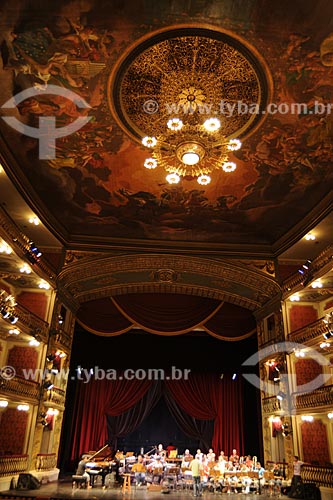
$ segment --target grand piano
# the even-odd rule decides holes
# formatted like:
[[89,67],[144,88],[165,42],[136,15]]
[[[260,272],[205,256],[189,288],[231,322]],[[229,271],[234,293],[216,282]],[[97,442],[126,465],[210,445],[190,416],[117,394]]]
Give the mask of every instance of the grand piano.
[[86,464],[86,471],[90,477],[90,482],[91,486],[94,486],[96,477],[101,475],[102,481],[102,487],[105,487],[105,477],[117,468],[117,461],[114,460],[112,456],[112,452],[108,444],[103,447],[91,455],[88,462]]

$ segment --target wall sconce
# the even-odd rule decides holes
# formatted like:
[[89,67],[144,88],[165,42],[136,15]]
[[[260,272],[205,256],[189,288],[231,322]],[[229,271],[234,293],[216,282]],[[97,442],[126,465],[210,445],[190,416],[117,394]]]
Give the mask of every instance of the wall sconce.
[[301,416],[301,420],[305,422],[313,422],[314,418],[313,416],[307,415],[303,415],[305,416]]
[[39,423],[41,423],[45,428],[48,424],[47,419],[46,420],[47,414],[46,412],[41,412],[39,415],[41,419]]
[[25,404],[20,404],[17,406],[17,410],[22,411],[29,411],[29,405]]
[[282,425],[282,435],[283,437],[287,437],[291,434],[292,434],[293,431],[289,429],[289,424],[287,422]]

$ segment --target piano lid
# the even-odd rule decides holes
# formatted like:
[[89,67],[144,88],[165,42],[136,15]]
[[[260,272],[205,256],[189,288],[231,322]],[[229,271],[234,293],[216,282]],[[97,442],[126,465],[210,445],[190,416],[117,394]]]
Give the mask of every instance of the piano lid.
[[97,461],[102,461],[106,459],[106,458],[110,458],[112,454],[112,451],[109,445],[107,444],[95,452],[90,456],[90,461],[94,460]]

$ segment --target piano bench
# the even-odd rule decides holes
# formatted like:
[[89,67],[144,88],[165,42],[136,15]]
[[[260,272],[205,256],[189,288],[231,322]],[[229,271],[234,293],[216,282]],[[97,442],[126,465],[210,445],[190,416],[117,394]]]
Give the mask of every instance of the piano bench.
[[72,475],[72,484],[73,488],[77,487],[78,488],[82,488],[82,487],[86,488],[88,485],[88,481],[87,477],[79,475]]

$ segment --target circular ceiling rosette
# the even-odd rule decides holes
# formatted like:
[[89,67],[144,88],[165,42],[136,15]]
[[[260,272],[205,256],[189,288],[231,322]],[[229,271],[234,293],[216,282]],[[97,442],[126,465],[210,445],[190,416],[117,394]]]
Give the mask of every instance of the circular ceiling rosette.
[[177,117],[191,124],[203,123],[208,117],[217,117],[221,123],[221,137],[226,138],[236,137],[243,138],[253,132],[265,116],[264,110],[269,100],[272,81],[264,61],[254,48],[233,33],[194,26],[180,26],[165,30],[161,30],[139,40],[123,55],[115,66],[108,83],[108,100],[112,114],[122,129],[138,142],[146,135],[163,136],[169,117]]

